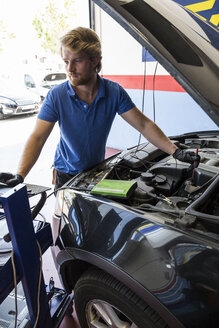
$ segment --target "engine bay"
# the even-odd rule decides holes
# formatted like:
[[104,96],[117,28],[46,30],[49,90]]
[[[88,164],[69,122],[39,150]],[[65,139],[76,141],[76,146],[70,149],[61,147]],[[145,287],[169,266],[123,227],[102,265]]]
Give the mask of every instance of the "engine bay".
[[188,137],[184,139],[172,140],[178,147],[183,148],[189,151],[196,151],[197,148],[200,156],[200,163],[196,168],[191,164],[180,162],[149,143],[142,144],[113,156],[98,165],[90,170],[79,174],[70,181],[70,187],[90,194],[94,186],[105,179],[125,181],[134,181],[137,183],[128,197],[122,197],[104,196],[100,194],[101,197],[107,197],[133,209],[139,210],[145,212],[158,213],[171,220],[182,227],[187,227],[197,229],[205,233],[219,234],[219,140],[218,136],[200,136],[198,137]]

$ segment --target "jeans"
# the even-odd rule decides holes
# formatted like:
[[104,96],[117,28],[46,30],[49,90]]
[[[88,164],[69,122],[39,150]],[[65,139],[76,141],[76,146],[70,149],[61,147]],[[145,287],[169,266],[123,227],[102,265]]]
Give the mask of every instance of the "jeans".
[[61,172],[55,169],[55,190],[61,187],[75,175],[73,175],[67,173]]

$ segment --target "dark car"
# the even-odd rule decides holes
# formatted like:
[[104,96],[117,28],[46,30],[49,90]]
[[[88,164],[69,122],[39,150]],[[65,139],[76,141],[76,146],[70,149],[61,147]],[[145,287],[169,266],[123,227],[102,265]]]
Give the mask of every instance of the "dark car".
[[19,87],[19,85],[12,84],[7,80],[0,80],[0,119],[1,119],[17,115],[31,114],[39,112],[41,100],[40,97],[22,87]]
[[[75,307],[82,328],[95,327],[139,328],[154,327],[179,327],[214,328],[219,327],[219,130],[211,131],[193,132],[171,137],[172,141],[181,148],[198,152],[201,160],[198,166],[180,162],[149,143],[141,144],[113,156],[94,167],[77,175],[66,184],[57,192],[56,207],[53,222],[54,245],[53,249],[54,259],[63,285],[70,294],[74,290]],[[218,32],[216,28],[193,13],[171,1],[133,0],[134,1],[94,0],[97,4],[112,16],[156,58],[197,102],[218,126],[219,122],[219,71]]]

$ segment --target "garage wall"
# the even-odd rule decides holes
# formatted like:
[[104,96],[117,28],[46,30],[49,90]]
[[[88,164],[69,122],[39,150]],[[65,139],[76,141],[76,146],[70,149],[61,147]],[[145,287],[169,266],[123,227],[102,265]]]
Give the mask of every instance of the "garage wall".
[[[174,79],[168,73],[164,68],[150,57],[146,63],[142,61],[142,47],[117,23],[107,14],[95,5],[95,29],[102,41],[103,59],[103,67],[101,73],[102,76],[118,82],[124,87],[135,103],[137,107],[158,124],[161,129],[169,136],[186,132],[218,129],[217,127],[205,113]],[[132,128],[121,118],[117,115],[108,139],[107,146],[122,149],[133,146],[138,143],[139,137],[139,133]],[[141,136],[141,142],[146,140]],[[143,78],[146,73],[146,79]]]

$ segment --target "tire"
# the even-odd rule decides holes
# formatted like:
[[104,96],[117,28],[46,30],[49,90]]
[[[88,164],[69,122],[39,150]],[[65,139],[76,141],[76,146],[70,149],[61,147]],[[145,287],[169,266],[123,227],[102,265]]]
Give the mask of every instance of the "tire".
[[151,308],[127,287],[110,275],[98,269],[93,269],[85,272],[77,282],[74,289],[74,297],[76,313],[82,328],[105,328],[109,327],[118,328],[161,328],[168,327],[155,311]]

